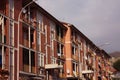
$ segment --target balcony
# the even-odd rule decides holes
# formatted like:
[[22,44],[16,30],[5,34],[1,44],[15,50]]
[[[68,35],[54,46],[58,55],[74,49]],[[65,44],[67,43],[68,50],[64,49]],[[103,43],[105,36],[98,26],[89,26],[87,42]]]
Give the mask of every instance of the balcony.
[[38,71],[40,75],[44,75],[45,73],[45,68],[41,66],[39,66],[38,69],[40,71]]
[[91,70],[84,70],[83,69],[82,74],[93,74],[95,72]]
[[59,78],[66,78],[65,74],[63,73],[59,73]]
[[58,58],[64,60],[65,60],[65,56],[62,54],[58,53]]
[[45,69],[59,69],[63,68],[63,65],[53,64],[46,64],[45,67]]
[[94,55],[93,51],[91,50],[87,52],[87,55],[89,55],[93,57]]
[[31,72],[34,73],[35,73],[35,66],[31,66]]
[[78,72],[73,71],[73,75],[74,77],[78,77]]
[[109,65],[111,65],[111,62],[109,61],[106,63]]
[[81,44],[81,41],[77,39],[76,38],[76,43]]
[[56,36],[56,39],[60,42],[64,43],[64,38],[60,37],[61,36]]
[[73,59],[77,61],[79,61],[79,57],[76,55],[72,55],[72,59]]
[[93,64],[93,62],[92,61],[87,59],[86,62],[87,65],[92,66]]
[[29,65],[24,64],[23,67],[23,71],[28,72],[29,72]]

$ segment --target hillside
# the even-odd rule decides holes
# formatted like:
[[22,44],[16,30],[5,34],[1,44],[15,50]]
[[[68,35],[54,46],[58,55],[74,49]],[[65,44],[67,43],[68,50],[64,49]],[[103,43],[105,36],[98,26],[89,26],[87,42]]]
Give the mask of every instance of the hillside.
[[112,57],[117,57],[115,58],[120,57],[120,52],[115,52],[108,54]]

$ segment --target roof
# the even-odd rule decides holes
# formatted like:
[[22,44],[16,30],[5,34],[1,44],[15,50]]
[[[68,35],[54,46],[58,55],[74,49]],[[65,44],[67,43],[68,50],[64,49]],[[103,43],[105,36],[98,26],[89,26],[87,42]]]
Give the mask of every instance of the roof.
[[67,29],[62,23],[49,13],[39,5],[38,4],[34,2],[32,5],[32,7],[33,7],[37,8],[40,12],[48,18],[53,21],[58,25],[62,27],[63,29],[67,30]]
[[[35,2],[34,1],[31,5],[31,7],[38,9],[42,14],[54,22],[58,25],[62,27],[63,29],[67,30],[67,28],[58,20],[48,12]],[[24,5],[23,6],[27,4],[33,0],[23,0]]]
[[77,33],[81,35],[83,39],[84,37],[84,39],[88,41],[86,42],[90,44],[95,48],[97,48],[97,46],[89,39],[79,30],[72,24],[64,22],[61,22],[62,24],[67,25],[77,32]]
[[107,53],[105,50],[98,49],[100,48],[98,47],[88,38],[79,30],[72,24],[64,22],[60,22],[63,24],[68,26],[72,28],[72,30],[74,30],[84,38],[87,42],[88,43],[94,47],[95,49],[96,47],[96,52],[99,54],[102,50],[103,54],[108,58],[110,58],[112,57],[108,54]]

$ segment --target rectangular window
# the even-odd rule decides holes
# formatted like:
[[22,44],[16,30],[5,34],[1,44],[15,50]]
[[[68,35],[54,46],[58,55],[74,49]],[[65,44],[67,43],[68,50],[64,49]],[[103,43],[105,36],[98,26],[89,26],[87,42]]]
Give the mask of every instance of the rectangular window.
[[59,43],[57,43],[57,52],[58,56],[64,55],[64,45]]
[[9,0],[10,6],[10,17],[13,18],[14,18],[14,0]]
[[33,48],[35,48],[34,35],[34,30],[31,30],[30,33],[30,44],[31,48],[35,49]]
[[23,49],[23,71],[28,72],[35,73],[35,52],[32,51],[30,53],[29,50],[25,49]]
[[23,71],[28,72],[29,72],[29,50],[25,49],[23,49]]
[[44,54],[39,54],[38,63],[39,61],[38,65],[39,63],[39,67],[44,67]]
[[51,57],[51,64],[56,64],[56,60],[55,57]]
[[35,71],[35,53],[33,52],[31,52],[31,72],[34,73]]
[[40,33],[38,31],[37,42],[39,46],[40,44]]
[[27,47],[29,46],[29,39],[28,32],[28,28],[25,27],[25,24],[23,27],[23,45]]
[[74,44],[72,47],[72,54],[75,55],[76,55],[77,49]]
[[2,47],[0,47],[0,67],[2,67]]
[[4,13],[6,9],[6,0],[2,0],[0,3],[0,12]]
[[0,25],[0,42],[2,42],[2,27]]
[[74,72],[75,70],[75,64],[74,63],[72,64],[73,70]]
[[10,45],[14,46],[14,22],[12,21],[10,21]]
[[58,42],[57,45],[57,53],[60,54],[60,46]]

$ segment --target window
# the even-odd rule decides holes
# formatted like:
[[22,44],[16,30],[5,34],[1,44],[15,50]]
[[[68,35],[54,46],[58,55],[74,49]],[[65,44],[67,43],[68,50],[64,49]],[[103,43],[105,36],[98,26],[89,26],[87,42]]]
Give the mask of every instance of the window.
[[34,73],[35,71],[35,53],[31,51],[31,53],[29,50],[25,49],[23,49],[23,71],[28,72]]
[[38,61],[38,63],[40,67],[44,67],[44,54],[39,54]]
[[30,33],[30,42],[31,48],[35,49],[33,48],[35,48],[34,35],[34,30],[31,30]]
[[6,47],[0,46],[0,66],[1,68],[5,68],[5,59]]
[[51,33],[51,38],[52,40],[55,39],[55,23],[54,23],[50,21]]
[[29,46],[29,42],[28,31],[28,27],[27,29],[26,25],[23,24],[23,45],[27,47]]
[[72,47],[72,54],[75,55],[76,55],[77,48],[76,48],[74,44]]
[[75,62],[73,62],[72,65],[73,71],[77,72],[78,70],[78,64]]
[[75,64],[74,63],[72,64],[73,70],[74,72],[75,70]]
[[57,53],[60,54],[60,46],[58,42],[57,45]]
[[3,12],[5,11],[6,7],[6,0],[2,0],[0,3],[0,11]]
[[23,49],[23,71],[29,72],[29,51],[27,49]]
[[2,67],[2,48],[0,46],[0,67]]
[[0,42],[2,42],[2,27],[0,25]]
[[12,21],[10,21],[10,45],[14,46],[14,22]]
[[64,41],[63,37],[64,39],[64,32],[62,28],[58,26],[56,26],[56,37],[58,41],[63,42]]
[[14,15],[14,0],[9,0],[10,6],[10,17],[14,18],[12,17],[14,17],[13,13]]
[[40,33],[38,31],[37,42],[39,46],[40,44]]
[[58,56],[60,56],[64,54],[64,45],[59,43],[57,43],[57,50]]
[[35,53],[33,52],[31,52],[31,72],[34,73],[35,71]]
[[43,15],[39,12],[37,12],[37,21],[39,22],[38,29],[40,31],[42,31],[43,21]]
[[56,64],[56,58],[55,57],[51,57],[51,64]]

